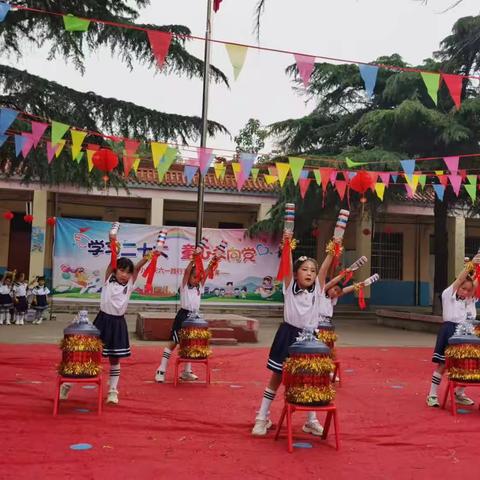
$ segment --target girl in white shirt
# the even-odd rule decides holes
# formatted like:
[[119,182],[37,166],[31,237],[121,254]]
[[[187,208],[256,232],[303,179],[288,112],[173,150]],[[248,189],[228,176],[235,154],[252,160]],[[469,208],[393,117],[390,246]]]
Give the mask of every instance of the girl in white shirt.
[[[473,279],[469,276],[469,272],[466,268],[458,277],[453,284],[443,291],[442,296],[442,311],[443,323],[438,334],[432,360],[437,366],[432,377],[432,381],[429,393],[427,397],[427,405],[430,407],[439,407],[438,392],[445,369],[445,350],[448,345],[449,338],[453,336],[459,323],[464,322],[470,318],[475,319],[476,315],[475,301],[478,299],[474,298],[475,287]],[[457,388],[455,394],[457,404],[464,405],[474,405],[473,401],[465,395],[464,388]],[[480,263],[480,256],[474,258],[474,263]]]
[[35,311],[35,318],[32,324],[41,324],[43,320],[44,313],[48,310],[48,295],[50,294],[50,290],[46,287],[45,282],[45,277],[41,276],[36,278],[37,285],[32,288],[31,292],[34,297],[32,303],[33,307]]
[[5,272],[2,280],[0,284],[0,325],[10,325],[10,310],[13,306],[12,291],[12,282],[13,280],[11,272]]
[[[155,374],[155,380],[159,383],[164,383],[169,360],[179,341],[179,333],[183,323],[191,312],[198,312],[200,307],[201,297],[204,291],[204,286],[207,278],[214,263],[220,259],[215,256],[212,258],[202,278],[198,277],[195,267],[195,257],[202,254],[202,248],[197,248],[194,253],[194,257],[190,262],[185,270],[180,289],[180,309],[177,313],[172,327],[169,345],[164,349],[161,362]],[[191,363],[185,363],[184,369],[180,378],[185,381],[194,381],[198,378],[192,371]]]
[[24,321],[25,315],[28,310],[27,293],[28,287],[28,283],[25,279],[25,273],[20,273],[17,280],[14,284],[13,290],[14,296],[15,318],[15,324],[20,325],[24,325]]

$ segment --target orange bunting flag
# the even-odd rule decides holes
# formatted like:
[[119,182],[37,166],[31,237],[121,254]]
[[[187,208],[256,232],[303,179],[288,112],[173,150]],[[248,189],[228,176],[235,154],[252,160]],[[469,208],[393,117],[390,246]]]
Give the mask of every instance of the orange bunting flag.
[[307,178],[300,178],[299,181],[299,186],[300,190],[301,198],[304,199],[309,186],[312,180],[313,179]]

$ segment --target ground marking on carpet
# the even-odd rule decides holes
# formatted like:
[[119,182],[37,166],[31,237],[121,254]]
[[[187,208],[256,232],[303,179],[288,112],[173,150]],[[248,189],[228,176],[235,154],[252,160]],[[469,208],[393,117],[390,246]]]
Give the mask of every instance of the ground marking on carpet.
[[239,385],[230,385],[231,388],[243,388],[243,386]]
[[75,409],[76,412],[81,413],[88,413],[91,411],[88,409],[82,408],[79,408]]
[[86,385],[81,388],[88,389],[96,389],[96,386],[94,385]]
[[458,408],[457,413],[464,414],[469,414],[473,412],[470,410],[463,409],[459,409]]
[[312,444],[305,442],[298,442],[293,444],[293,447],[297,448],[301,448],[306,449],[313,448]]
[[345,370],[344,371],[344,372],[349,373],[353,373],[354,371],[354,369],[347,369]]
[[391,385],[391,388],[396,389],[402,389],[405,387],[401,385]]
[[85,443],[77,443],[79,444],[74,444],[70,446],[70,449],[78,451],[88,450],[92,448],[93,448],[91,444]]

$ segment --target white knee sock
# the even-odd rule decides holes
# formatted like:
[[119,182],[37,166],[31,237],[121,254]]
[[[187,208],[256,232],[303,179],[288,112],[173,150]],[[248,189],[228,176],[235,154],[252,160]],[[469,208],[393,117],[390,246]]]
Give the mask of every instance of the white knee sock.
[[434,372],[432,376],[432,381],[430,389],[429,396],[438,396],[438,391],[442,378],[442,374],[438,373],[439,372]]
[[168,362],[170,358],[172,351],[167,347],[166,347],[163,352],[162,359],[159,368],[160,371],[164,373],[166,372],[168,366]]
[[192,373],[192,364],[190,363],[185,363],[184,366],[184,372],[187,373]]
[[307,412],[307,423],[311,423],[318,422],[317,415],[316,417],[316,412],[312,411],[308,411],[310,412]]
[[117,365],[111,365],[110,368],[110,373],[109,380],[110,390],[118,390],[118,384],[120,376],[120,364],[115,364]]
[[455,389],[455,393],[459,396],[463,396],[465,393],[465,387],[458,387]]
[[274,400],[276,395],[276,391],[272,390],[267,387],[265,390],[259,412],[258,413],[256,418],[261,420],[265,420],[268,419],[270,406],[273,401]]

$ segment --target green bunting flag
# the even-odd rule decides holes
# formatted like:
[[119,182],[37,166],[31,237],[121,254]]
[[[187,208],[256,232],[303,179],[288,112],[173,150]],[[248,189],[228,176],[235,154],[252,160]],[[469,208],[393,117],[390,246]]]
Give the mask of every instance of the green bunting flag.
[[317,185],[320,186],[322,182],[321,174],[320,170],[316,169],[315,171],[314,169],[314,174]]
[[467,179],[469,182],[469,184],[464,184],[464,187],[467,192],[471,198],[473,203],[474,201],[475,203],[477,192],[477,175],[467,175]]
[[362,166],[367,164],[369,162],[356,162],[347,157],[346,156],[345,160],[348,168],[353,168]]
[[289,157],[290,170],[291,170],[293,180],[295,185],[297,185],[305,162],[305,158],[293,157]]
[[252,168],[251,170],[251,174],[253,181],[256,181],[258,177],[259,172],[259,168]]
[[69,125],[54,121],[52,121],[51,130],[51,142],[52,146],[54,146],[58,144],[70,127]]
[[427,175],[423,175],[423,174],[418,176],[418,181],[422,188],[424,188],[426,183],[427,177]]
[[421,72],[421,75],[427,89],[428,94],[432,99],[436,106],[438,102],[438,92],[440,85],[440,74],[435,73],[431,73]]
[[160,161],[157,169],[160,183],[162,181],[165,174],[169,169],[176,159],[178,153],[177,149],[172,147],[168,147],[163,157]]
[[71,14],[63,15],[64,26],[66,31],[75,32],[85,32],[89,29],[90,20],[77,17]]

